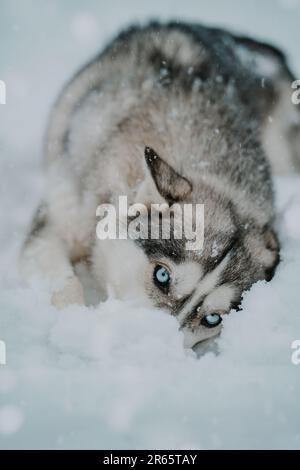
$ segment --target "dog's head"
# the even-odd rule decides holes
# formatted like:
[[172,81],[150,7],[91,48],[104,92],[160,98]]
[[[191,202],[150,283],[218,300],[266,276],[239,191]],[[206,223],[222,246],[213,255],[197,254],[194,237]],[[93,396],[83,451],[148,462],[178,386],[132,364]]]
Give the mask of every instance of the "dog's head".
[[[238,308],[241,301],[242,293],[258,280],[271,278],[278,261],[278,242],[271,228],[259,224],[244,214],[242,216],[232,200],[219,193],[203,181],[198,183],[197,179],[181,175],[150,148],[145,147],[146,176],[136,196],[136,201],[146,207],[147,211],[139,211],[139,217],[129,213],[127,220],[128,233],[138,229],[134,236],[129,236],[128,240],[111,240],[110,257],[105,271],[109,282],[120,296],[131,295],[145,299],[153,305],[167,310],[178,319],[179,323],[185,334],[185,345],[190,348],[199,342],[218,335],[221,330],[223,316],[229,313],[232,308]],[[184,210],[186,205],[204,204],[204,219],[196,220],[197,211],[189,212],[187,219],[192,223],[187,231],[184,221]],[[188,245],[191,240],[191,230],[196,241],[202,240],[204,245]],[[174,211],[174,206],[182,212]]]

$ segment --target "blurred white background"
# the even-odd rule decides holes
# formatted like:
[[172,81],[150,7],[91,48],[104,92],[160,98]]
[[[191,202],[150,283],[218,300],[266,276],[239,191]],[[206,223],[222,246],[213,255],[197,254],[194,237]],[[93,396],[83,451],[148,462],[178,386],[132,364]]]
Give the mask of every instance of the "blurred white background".
[[[122,28],[133,22],[156,18],[162,20],[181,19],[229,28],[242,33],[256,36],[261,39],[272,42],[286,51],[294,70],[300,74],[300,63],[296,61],[299,54],[299,44],[297,39],[300,21],[300,0],[153,0],[149,1],[141,0],[75,0],[71,1],[51,0],[0,0],[0,78],[7,83],[7,106],[0,106],[0,140],[23,151],[23,158],[39,158],[37,147],[40,143],[49,108],[64,81],[70,78],[73,72],[102,48],[104,44]],[[32,149],[29,156],[28,148]]]

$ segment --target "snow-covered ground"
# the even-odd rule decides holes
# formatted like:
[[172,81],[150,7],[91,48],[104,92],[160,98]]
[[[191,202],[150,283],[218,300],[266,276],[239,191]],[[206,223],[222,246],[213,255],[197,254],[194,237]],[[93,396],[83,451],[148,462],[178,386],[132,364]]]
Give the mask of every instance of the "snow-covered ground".
[[274,41],[289,51],[296,72],[300,73],[300,65],[297,61],[297,37],[300,14],[300,2],[296,0],[264,1],[211,0],[201,1],[112,1],[63,2],[57,0],[49,2],[2,0],[0,6],[0,78],[7,83],[7,104],[0,107],[0,340],[6,341],[8,365],[0,367],[0,448],[300,448],[300,366],[292,363],[292,342],[300,337],[300,314],[298,302],[300,273],[300,176],[276,179],[278,218],[278,226],[282,243],[282,262],[272,283],[257,283],[245,296],[242,311],[225,318],[222,335],[217,341],[218,354],[210,352],[198,359],[193,352],[184,350],[175,320],[162,312],[142,309],[133,304],[111,299],[97,307],[70,307],[60,313],[51,307],[46,286],[37,281],[32,289],[25,288],[18,279],[16,264],[17,254],[29,220],[43,188],[40,166],[41,137],[49,107],[62,82],[121,26],[133,20],[156,16],[161,18],[180,17],[228,26]]

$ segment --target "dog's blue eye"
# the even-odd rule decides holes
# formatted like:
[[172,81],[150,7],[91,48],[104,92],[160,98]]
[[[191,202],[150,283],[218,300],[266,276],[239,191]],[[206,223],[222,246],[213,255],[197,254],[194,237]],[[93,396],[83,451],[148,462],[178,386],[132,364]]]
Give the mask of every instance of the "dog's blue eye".
[[215,327],[221,323],[222,322],[222,318],[219,314],[215,313],[211,313],[213,314],[209,314],[203,317],[201,321],[201,324],[209,328]]
[[170,274],[168,270],[164,267],[160,265],[158,265],[155,267],[154,274],[154,279],[156,283],[159,287],[163,287],[163,288],[167,287],[170,281]]

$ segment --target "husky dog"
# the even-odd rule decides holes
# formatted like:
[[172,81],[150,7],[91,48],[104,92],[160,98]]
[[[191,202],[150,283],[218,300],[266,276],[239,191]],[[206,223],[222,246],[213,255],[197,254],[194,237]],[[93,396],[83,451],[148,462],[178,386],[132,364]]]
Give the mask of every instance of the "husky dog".
[[[74,263],[87,258],[100,289],[111,289],[120,298],[135,297],[146,303],[166,310],[176,317],[185,334],[187,347],[220,334],[223,315],[240,306],[243,292],[258,280],[270,280],[279,260],[279,244],[274,229],[274,213],[272,172],[283,173],[300,167],[300,126],[299,111],[291,102],[291,84],[294,79],[283,54],[272,46],[220,30],[197,25],[173,22],[166,25],[151,23],[145,27],[134,26],[122,33],[98,56],[77,73],[62,91],[51,114],[46,137],[44,154],[47,189],[23,248],[22,264],[26,277],[35,272],[40,272],[53,281],[53,303],[59,307],[72,303],[84,303],[83,288],[74,270]],[[96,236],[96,207],[104,202],[116,204],[119,195],[127,195],[129,203],[205,204],[204,246],[201,251],[185,250],[185,240],[170,239],[124,240],[98,240]]]

